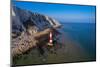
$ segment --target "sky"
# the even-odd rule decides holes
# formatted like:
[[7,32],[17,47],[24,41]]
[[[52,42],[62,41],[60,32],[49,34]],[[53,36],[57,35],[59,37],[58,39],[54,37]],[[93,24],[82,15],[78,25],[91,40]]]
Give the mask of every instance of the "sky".
[[28,10],[32,12],[34,12],[46,15],[51,17],[61,22],[72,22],[87,23],[95,23],[95,10],[96,12],[95,8],[97,7],[93,6],[88,6],[84,5],[86,6],[78,5],[64,4],[51,4],[47,3],[33,2],[15,2],[14,0],[13,5],[14,5],[23,9]]

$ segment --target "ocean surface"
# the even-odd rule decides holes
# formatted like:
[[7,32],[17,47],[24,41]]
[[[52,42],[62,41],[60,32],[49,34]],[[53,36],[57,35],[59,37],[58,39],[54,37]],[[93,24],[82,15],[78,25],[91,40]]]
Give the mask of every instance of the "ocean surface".
[[82,46],[81,47],[87,55],[91,60],[96,58],[96,24],[94,23],[62,23],[62,27],[61,31],[63,34],[62,35],[62,39],[63,37],[65,42],[66,42],[66,38],[69,39],[67,38],[71,39],[72,42],[76,42],[80,45],[78,46]]

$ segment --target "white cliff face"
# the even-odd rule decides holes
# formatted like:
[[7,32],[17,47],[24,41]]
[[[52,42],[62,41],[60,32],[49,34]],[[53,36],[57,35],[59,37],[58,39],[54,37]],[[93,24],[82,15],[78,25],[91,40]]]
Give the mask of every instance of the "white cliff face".
[[[13,6],[12,13],[12,53],[13,55],[20,54],[26,51],[35,46],[37,42],[39,42],[36,38],[35,40],[36,34],[37,34],[37,35],[40,39],[40,35],[41,36],[40,32],[43,34],[41,35],[46,35],[49,34],[50,31],[51,30],[46,28],[55,28],[56,26],[60,26],[60,25],[56,20],[44,15],[32,12],[22,9],[19,8],[15,6]],[[45,38],[43,37],[41,39],[43,42]],[[38,35],[37,33],[38,32],[39,32]]]
[[41,14],[35,13],[22,9],[19,8],[15,6],[13,6],[12,13],[12,28],[13,30],[11,31],[18,31],[16,32],[20,31],[18,32],[23,31],[25,31],[26,27],[25,25],[30,24],[34,24],[38,29],[38,31],[41,31],[47,28],[52,28],[56,26],[60,26],[60,24],[55,20],[47,16]]
[[13,17],[16,16],[14,11],[12,9],[12,15]]
[[12,10],[12,32],[20,32],[24,30],[23,24],[21,23],[20,19],[16,14],[14,10]]

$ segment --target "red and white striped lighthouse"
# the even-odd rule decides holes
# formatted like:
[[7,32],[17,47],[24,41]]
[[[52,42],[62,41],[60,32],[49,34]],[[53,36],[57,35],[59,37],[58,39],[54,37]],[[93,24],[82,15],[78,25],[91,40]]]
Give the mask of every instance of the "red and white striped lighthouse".
[[50,32],[49,37],[49,44],[47,45],[52,46],[53,44],[53,38],[52,34],[53,36],[52,32]]

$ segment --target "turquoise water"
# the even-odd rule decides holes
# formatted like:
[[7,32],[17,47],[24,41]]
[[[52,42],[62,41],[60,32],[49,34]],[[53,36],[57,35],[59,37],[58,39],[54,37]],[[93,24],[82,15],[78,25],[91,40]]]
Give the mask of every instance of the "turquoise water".
[[80,45],[81,47],[82,45],[82,47],[85,51],[86,55],[87,53],[90,58],[91,59],[95,59],[96,57],[96,24],[94,23],[62,23],[63,27],[62,25],[62,32],[64,33],[65,37],[67,36],[73,40],[74,41],[78,42]]

